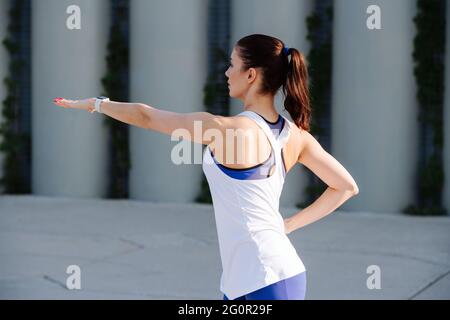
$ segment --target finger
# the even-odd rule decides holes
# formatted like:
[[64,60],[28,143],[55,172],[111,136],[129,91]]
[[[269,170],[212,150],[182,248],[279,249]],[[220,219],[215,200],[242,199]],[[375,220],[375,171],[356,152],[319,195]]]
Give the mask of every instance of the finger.
[[62,106],[61,101],[64,99],[59,97],[54,99],[53,98],[53,103],[59,106]]
[[71,107],[71,104],[73,101],[61,98],[56,98],[55,100],[54,98],[54,103],[59,106],[61,106],[65,108],[67,108]]

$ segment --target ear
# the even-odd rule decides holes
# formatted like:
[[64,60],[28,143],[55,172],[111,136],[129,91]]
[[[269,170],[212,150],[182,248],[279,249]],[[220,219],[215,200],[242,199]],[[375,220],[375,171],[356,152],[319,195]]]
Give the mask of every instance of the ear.
[[249,71],[248,76],[248,83],[252,83],[256,79],[257,73],[255,68],[251,68],[247,71]]

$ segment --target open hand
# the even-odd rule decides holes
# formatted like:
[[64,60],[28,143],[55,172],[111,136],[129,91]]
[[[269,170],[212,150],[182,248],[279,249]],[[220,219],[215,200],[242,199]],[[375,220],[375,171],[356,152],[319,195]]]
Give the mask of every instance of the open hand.
[[91,98],[80,100],[72,100],[61,98],[55,98],[53,101],[54,104],[61,107],[68,108],[80,109],[88,111],[92,113],[95,109],[95,98]]

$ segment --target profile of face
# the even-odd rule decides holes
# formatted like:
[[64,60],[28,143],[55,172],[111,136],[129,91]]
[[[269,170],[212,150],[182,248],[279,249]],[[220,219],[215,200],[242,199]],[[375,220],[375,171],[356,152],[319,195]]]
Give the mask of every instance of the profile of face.
[[241,71],[243,66],[243,60],[238,56],[238,52],[235,47],[232,52],[229,66],[225,74],[228,79],[228,84],[229,92],[229,96],[243,101],[248,92],[253,88],[257,86],[257,71],[255,68],[251,68],[245,71]]

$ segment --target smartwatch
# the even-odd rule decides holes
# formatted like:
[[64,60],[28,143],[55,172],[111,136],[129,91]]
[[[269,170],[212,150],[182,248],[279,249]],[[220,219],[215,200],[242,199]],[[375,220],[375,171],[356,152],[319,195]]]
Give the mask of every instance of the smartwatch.
[[95,98],[95,108],[94,110],[99,113],[103,113],[101,111],[101,106],[100,106],[103,101],[109,101],[111,100],[107,97],[103,96],[99,96]]

